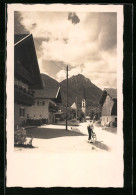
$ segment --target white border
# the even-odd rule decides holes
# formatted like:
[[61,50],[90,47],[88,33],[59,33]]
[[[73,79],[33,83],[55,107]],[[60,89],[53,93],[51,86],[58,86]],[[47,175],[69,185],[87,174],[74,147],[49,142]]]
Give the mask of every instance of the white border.
[[[80,12],[117,12],[117,57],[118,55],[117,62],[117,87],[118,91],[117,95],[118,101],[118,110],[117,108],[118,116],[118,146],[117,157],[121,159],[122,161],[123,155],[123,95],[122,91],[123,79],[123,5],[75,5],[65,4],[67,5],[59,4],[43,5],[37,4],[33,5],[25,4],[8,4],[7,7],[7,18],[8,16],[7,23],[7,80],[6,84],[7,102],[7,118],[6,122],[7,140],[7,186],[10,187],[15,186],[14,182],[11,179],[12,174],[12,170],[14,166],[14,141],[13,143],[14,137],[14,82],[14,11],[47,11],[51,12],[54,11],[58,12],[63,10],[63,12],[67,11]],[[36,186],[39,187],[45,187],[43,186]],[[123,164],[121,168],[122,170],[123,168]]]

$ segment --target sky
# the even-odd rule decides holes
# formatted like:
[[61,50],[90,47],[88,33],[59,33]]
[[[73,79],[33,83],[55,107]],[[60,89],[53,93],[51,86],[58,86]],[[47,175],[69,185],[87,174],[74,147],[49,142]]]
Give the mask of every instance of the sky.
[[30,33],[33,35],[40,71],[40,72],[48,75],[60,82],[66,78],[66,67],[68,64],[69,71],[68,75],[70,77],[74,75],[81,74],[88,78],[98,87],[102,89],[107,88],[116,88],[117,82],[117,13],[113,12],[53,12],[33,11],[25,12],[27,11],[19,12],[16,11],[14,17],[14,28],[15,34],[25,34]]

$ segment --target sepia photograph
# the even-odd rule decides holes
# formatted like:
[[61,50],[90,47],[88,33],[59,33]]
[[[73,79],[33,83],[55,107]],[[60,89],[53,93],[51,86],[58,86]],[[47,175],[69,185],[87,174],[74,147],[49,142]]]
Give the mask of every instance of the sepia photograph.
[[7,117],[6,121],[7,141],[7,179],[6,183],[7,187],[123,187],[124,162],[123,161],[123,95],[122,91],[123,77],[123,5],[89,5],[37,4],[30,5],[22,4],[8,4],[7,9],[7,80],[6,84],[7,102]]

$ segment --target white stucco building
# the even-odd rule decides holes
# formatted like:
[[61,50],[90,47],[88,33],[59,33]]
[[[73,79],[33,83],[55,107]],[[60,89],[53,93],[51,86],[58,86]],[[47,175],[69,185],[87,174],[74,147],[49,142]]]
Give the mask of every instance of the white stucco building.
[[45,88],[42,90],[35,90],[34,97],[34,105],[33,105],[26,110],[26,111],[28,118],[42,118],[47,119],[47,123],[54,123],[55,121],[55,114],[58,110],[58,104],[62,103],[61,102],[61,100],[60,87],[53,88],[51,87],[49,88]]

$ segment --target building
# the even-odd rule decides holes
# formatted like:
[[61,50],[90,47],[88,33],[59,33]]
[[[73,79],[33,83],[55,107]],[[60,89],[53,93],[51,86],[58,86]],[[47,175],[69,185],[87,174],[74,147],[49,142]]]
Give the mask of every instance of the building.
[[51,87],[49,88],[45,87],[44,89],[39,90],[35,90],[34,97],[34,104],[30,107],[28,107],[26,112],[28,117],[31,118],[41,118],[46,119],[47,123],[54,123],[55,121],[55,115],[58,116],[55,114],[59,113],[59,110],[58,105],[62,103],[61,99],[60,88],[61,87],[57,87],[53,88]]
[[110,125],[111,122],[117,122],[117,89],[107,88],[109,89],[105,89],[104,88],[103,93],[99,102],[101,110],[101,124],[104,125]]
[[22,34],[18,34],[14,36],[14,126],[19,125],[24,121],[26,120],[27,116],[26,109],[31,107],[34,103],[34,90],[37,89],[41,89],[44,87],[43,86],[40,74],[39,67],[36,54],[35,47],[32,34],[26,35]]
[[84,93],[83,96],[81,109],[84,114],[86,115],[86,102],[85,91],[84,89]]

